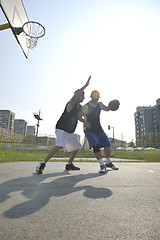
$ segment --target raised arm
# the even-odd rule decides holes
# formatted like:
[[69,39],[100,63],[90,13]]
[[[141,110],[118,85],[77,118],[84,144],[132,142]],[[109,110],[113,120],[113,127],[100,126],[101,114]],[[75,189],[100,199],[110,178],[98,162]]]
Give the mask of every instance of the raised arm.
[[83,91],[89,84],[91,77],[91,75],[90,75],[86,83],[81,89],[77,90],[78,91]]
[[67,111],[70,112],[74,106],[80,95],[83,94],[84,89],[88,86],[91,78],[91,75],[90,75],[87,81],[83,87],[82,87],[76,91],[75,92],[73,96],[70,100],[67,106]]

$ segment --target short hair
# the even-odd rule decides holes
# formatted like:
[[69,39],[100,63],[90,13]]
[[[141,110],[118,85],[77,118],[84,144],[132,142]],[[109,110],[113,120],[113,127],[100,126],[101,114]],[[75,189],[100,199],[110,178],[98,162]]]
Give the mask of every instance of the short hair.
[[94,90],[93,92],[92,90],[91,96],[92,98],[97,99],[100,97],[100,93],[96,90]]

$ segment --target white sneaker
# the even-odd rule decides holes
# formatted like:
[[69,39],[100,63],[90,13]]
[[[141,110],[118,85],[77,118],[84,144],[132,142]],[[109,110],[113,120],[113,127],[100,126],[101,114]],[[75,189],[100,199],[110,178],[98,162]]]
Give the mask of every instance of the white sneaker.
[[106,162],[105,166],[114,170],[118,170],[120,169],[111,162],[108,164]]
[[106,166],[104,165],[100,165],[100,168],[99,173],[106,173]]
[[46,164],[42,162],[43,163],[41,163],[36,167],[36,171],[38,174],[42,174],[46,165]]

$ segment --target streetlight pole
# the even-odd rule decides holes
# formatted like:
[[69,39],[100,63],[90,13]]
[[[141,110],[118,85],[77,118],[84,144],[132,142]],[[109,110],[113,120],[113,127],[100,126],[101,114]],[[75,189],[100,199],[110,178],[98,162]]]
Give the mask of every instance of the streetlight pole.
[[38,136],[38,129],[40,125],[39,126],[39,121],[43,119],[40,117],[40,111],[39,109],[39,113],[33,113],[34,117],[38,120],[37,124],[36,137]]
[[114,141],[114,127],[109,126],[111,125],[108,125],[108,130],[110,130],[112,128],[113,130],[113,143]]
[[112,127],[113,129],[113,143],[114,141],[114,127]]
[[[108,125],[108,130],[110,130],[112,128],[113,130],[113,136],[112,143],[114,144],[115,139],[114,138],[114,127],[109,126],[111,125]],[[113,147],[114,149],[114,146]]]

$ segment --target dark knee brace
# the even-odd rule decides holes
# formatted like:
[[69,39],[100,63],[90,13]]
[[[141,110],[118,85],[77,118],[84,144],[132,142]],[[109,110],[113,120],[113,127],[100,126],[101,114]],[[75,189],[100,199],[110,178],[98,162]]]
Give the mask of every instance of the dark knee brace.
[[93,146],[93,151],[94,153],[99,152],[100,152],[100,149],[99,144]]

